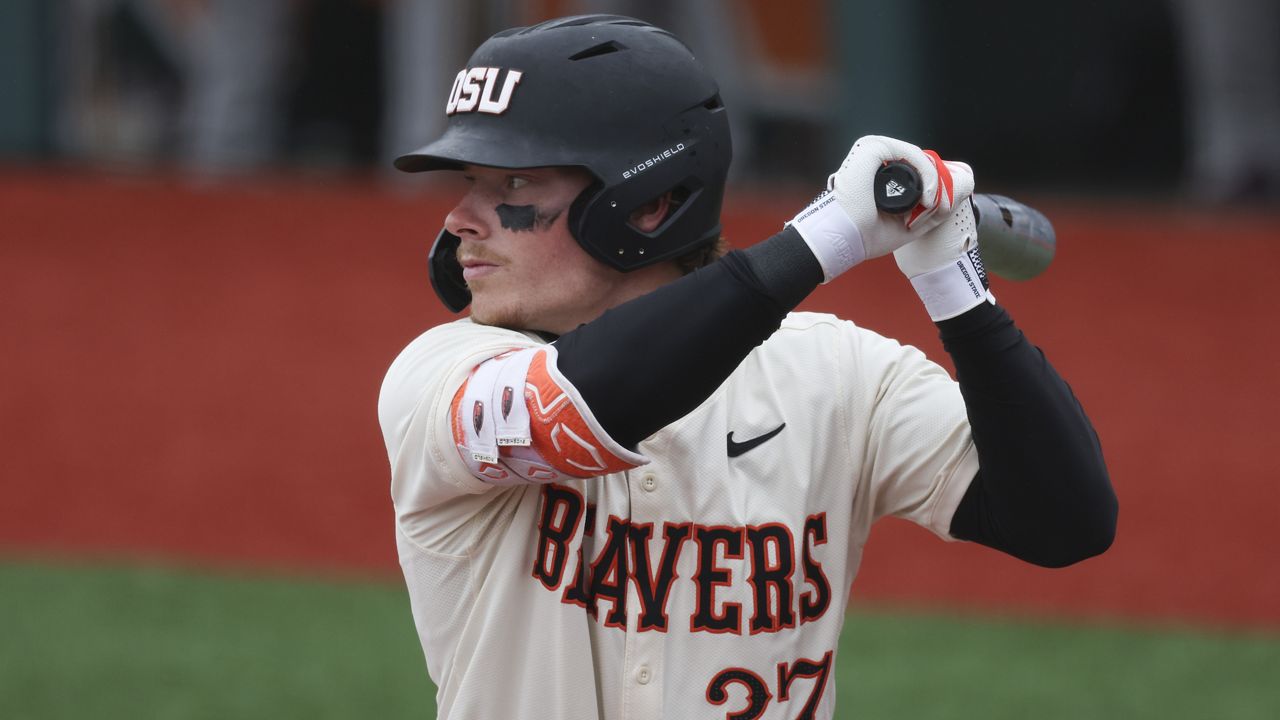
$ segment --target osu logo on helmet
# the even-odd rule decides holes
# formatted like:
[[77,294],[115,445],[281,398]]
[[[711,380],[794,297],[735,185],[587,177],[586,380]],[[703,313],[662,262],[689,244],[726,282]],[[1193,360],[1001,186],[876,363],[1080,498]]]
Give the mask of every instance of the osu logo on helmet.
[[[446,115],[475,111],[491,114],[501,114],[508,109],[513,92],[523,74],[520,70],[507,70],[499,92],[497,78],[503,69],[495,67],[475,67],[460,71],[455,78],[447,104]],[[495,92],[499,93],[495,100]]]

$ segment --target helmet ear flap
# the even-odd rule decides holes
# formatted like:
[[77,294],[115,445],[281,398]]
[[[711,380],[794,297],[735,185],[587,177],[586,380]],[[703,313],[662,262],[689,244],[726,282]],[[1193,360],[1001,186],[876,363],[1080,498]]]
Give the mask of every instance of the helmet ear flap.
[[[656,194],[650,194],[658,183],[632,187],[606,187],[602,185],[583,193],[572,205],[569,219],[571,231],[580,246],[599,261],[619,271],[630,272],[663,261],[673,259],[702,244],[707,236],[718,237],[721,229],[717,221],[720,207],[719,197],[709,197],[713,192],[695,175],[674,180],[671,186]],[[672,199],[665,216],[657,227],[647,231],[631,223],[631,212],[664,195],[669,195]]]
[[460,238],[443,228],[433,244],[429,254],[429,277],[431,285],[437,296],[452,313],[459,313],[470,304],[472,296],[463,276],[461,266],[457,258],[457,251],[460,245]]
[[595,177],[590,184],[580,192],[571,204],[568,213],[567,224],[570,233],[579,246],[590,253],[594,254],[586,234],[586,224],[587,210],[593,203],[605,190],[605,184]]

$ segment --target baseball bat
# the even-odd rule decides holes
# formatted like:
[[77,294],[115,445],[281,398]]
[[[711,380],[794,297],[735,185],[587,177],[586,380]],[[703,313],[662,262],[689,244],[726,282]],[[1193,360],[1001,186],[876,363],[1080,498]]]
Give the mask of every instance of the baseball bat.
[[[987,270],[1009,280],[1026,280],[1041,274],[1052,261],[1056,250],[1056,234],[1050,221],[1040,211],[1004,196],[976,193],[971,196],[977,224],[977,239],[980,253]],[[908,211],[918,203],[921,195],[921,180],[914,168],[903,162],[889,162],[875,174],[874,196],[877,208],[883,212],[900,214]]]

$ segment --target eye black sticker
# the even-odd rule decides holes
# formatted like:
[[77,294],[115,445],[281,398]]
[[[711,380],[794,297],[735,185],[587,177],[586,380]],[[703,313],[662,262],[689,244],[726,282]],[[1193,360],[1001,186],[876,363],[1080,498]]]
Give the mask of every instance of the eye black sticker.
[[496,206],[495,211],[499,218],[502,227],[515,232],[540,231],[545,231],[551,226],[564,210],[557,210],[553,212],[542,211],[532,205],[515,206],[504,203]]

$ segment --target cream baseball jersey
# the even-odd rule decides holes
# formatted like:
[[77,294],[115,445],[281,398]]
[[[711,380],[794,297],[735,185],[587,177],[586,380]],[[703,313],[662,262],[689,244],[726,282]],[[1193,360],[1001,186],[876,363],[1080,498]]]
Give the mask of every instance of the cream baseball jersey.
[[638,444],[626,469],[594,477],[494,483],[477,476],[475,462],[457,442],[459,390],[481,363],[514,349],[543,347],[538,337],[461,320],[431,329],[411,343],[393,363],[383,384],[378,411],[391,464],[399,556],[430,675],[437,684],[439,718],[554,718],[559,720],[688,718],[831,718],[835,700],[832,672],[849,591],[872,523],[880,517],[897,515],[947,538],[951,517],[978,467],[959,387],[921,352],[829,315],[792,313],[700,407]]

